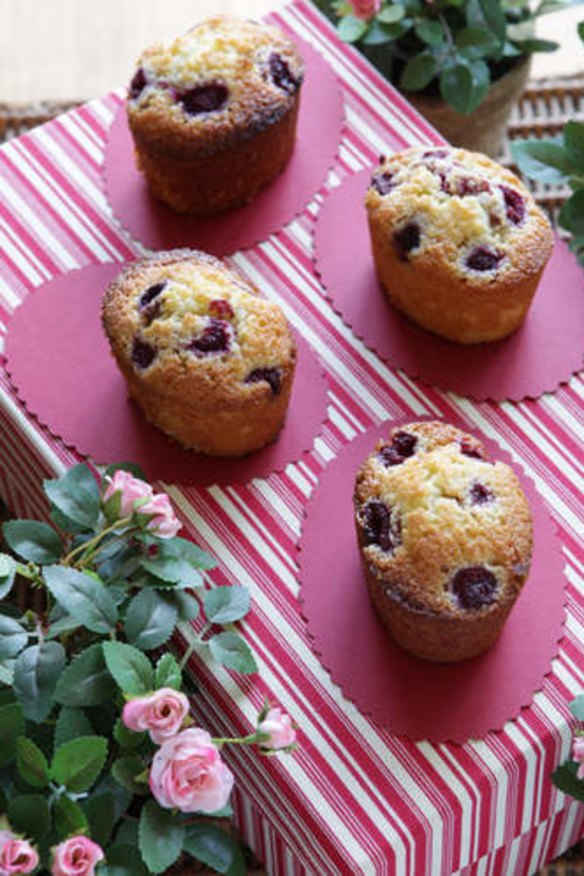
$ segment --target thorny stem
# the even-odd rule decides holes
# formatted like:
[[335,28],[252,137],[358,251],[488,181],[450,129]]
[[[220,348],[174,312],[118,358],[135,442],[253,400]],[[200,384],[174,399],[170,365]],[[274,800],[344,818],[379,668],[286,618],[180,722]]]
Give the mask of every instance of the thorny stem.
[[[130,524],[133,518],[130,516],[114,522],[114,523],[102,530],[86,542],[69,552],[62,561],[62,565],[71,565],[74,558],[81,553],[83,560],[88,552],[91,553],[94,546],[97,547],[104,537],[119,528]],[[128,534],[124,532],[124,537]]]
[[241,738],[232,738],[228,737],[222,738],[213,738],[211,742],[218,746],[226,744],[245,745],[251,745],[259,742],[257,732]]

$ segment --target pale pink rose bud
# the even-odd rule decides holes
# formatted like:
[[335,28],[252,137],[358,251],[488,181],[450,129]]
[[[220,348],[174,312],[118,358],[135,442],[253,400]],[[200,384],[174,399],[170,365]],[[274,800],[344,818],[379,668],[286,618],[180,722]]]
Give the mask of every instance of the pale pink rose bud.
[[104,859],[104,853],[100,846],[84,835],[78,835],[64,841],[53,849],[53,861],[51,872],[54,876],[93,876],[97,864]]
[[152,487],[144,481],[135,477],[128,472],[121,470],[117,470],[111,478],[108,478],[108,484],[103,493],[102,500],[104,504],[110,500],[116,493],[120,493],[120,506],[119,517],[122,518],[130,517],[134,511],[134,502],[148,498],[153,495]]
[[292,725],[291,717],[282,711],[278,706],[270,709],[265,717],[258,726],[259,731],[269,736],[268,740],[260,743],[262,747],[274,750],[278,750],[286,748],[295,743],[296,739],[296,732]]
[[354,16],[362,20],[368,20],[374,17],[381,9],[381,0],[349,0],[349,4],[352,6]]
[[577,772],[577,779],[584,779],[584,736],[577,736],[573,739],[572,750],[572,759],[578,763],[579,765]]
[[223,808],[228,802],[234,782],[234,776],[222,760],[218,748],[213,742],[208,732],[200,728],[190,728],[165,741],[154,756],[151,768],[149,781],[151,792],[161,807],[169,809],[176,808],[183,812],[213,813]]
[[181,692],[168,688],[161,688],[149,696],[132,699],[125,704],[122,715],[122,720],[126,727],[137,732],[148,731],[153,742],[160,744],[177,733],[189,711],[189,705],[187,697]]
[[152,533],[161,538],[171,538],[175,536],[182,526],[175,514],[168,496],[163,493],[155,495],[146,503],[139,508],[139,514],[152,515],[147,527]]
[[13,874],[30,874],[39,864],[39,857],[37,852],[27,840],[20,839],[10,832],[3,829],[0,833],[0,876],[13,876]]

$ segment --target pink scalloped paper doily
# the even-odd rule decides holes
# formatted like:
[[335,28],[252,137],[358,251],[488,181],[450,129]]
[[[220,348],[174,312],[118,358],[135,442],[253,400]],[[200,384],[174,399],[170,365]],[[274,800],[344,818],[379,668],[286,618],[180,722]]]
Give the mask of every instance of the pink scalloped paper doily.
[[278,231],[300,214],[323,184],[338,152],[344,120],[342,92],[333,70],[320,54],[308,44],[294,37],[304,58],[306,74],[302,90],[295,149],[287,168],[250,205],[210,217],[201,218],[184,216],[175,213],[151,195],[143,176],[136,167],[133,144],[126,118],[125,104],[118,110],[110,132],[105,154],[104,172],[107,197],[115,217],[134,238],[150,248],[160,250],[183,246],[190,246],[219,256],[250,247]]
[[[308,504],[299,547],[300,598],[315,652],[346,698],[394,734],[437,742],[449,741],[461,743],[499,729],[529,704],[551,668],[563,630],[565,593],[562,555],[550,516],[532,481],[513,465],[529,500],[534,518],[534,551],[530,575],[497,643],[482,656],[455,664],[434,664],[408,655],[388,636],[369,600],[361,566],[354,525],[352,497],[356,472],[379,438],[386,436],[398,420],[375,426],[340,451],[322,475]],[[483,440],[491,458],[511,463],[509,455],[470,425],[456,424]]]
[[11,318],[6,343],[7,371],[19,397],[30,412],[56,436],[99,464],[128,461],[139,463],[150,479],[175,483],[203,485],[228,482],[247,482],[253,478],[264,477],[298,459],[311,448],[326,418],[328,382],[318,359],[304,340],[297,336],[298,362],[286,423],[277,440],[265,448],[241,459],[215,458],[184,450],[145,420],[137,406],[127,396],[125,381],[118,370],[101,326],[100,311],[103,293],[108,283],[124,268],[120,263],[93,266],[65,274],[44,285],[27,297]]
[[533,398],[554,390],[582,367],[584,351],[584,272],[565,244],[558,239],[525,323],[516,333],[503,341],[467,346],[444,340],[417,326],[391,306],[382,292],[375,274],[363,201],[371,173],[364,171],[351,176],[325,196],[315,227],[315,266],[334,308],[358,336],[393,366],[430,385],[479,400],[493,400]]

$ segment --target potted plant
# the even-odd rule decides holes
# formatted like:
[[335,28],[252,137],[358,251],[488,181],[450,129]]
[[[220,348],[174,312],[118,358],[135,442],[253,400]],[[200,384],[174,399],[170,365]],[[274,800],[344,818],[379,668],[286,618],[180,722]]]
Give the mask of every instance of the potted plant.
[[[222,756],[226,745],[252,746],[262,755],[293,751],[296,733],[287,714],[266,704],[246,736],[216,739],[191,716],[191,691],[185,669],[194,651],[241,673],[257,672],[255,657],[234,626],[250,608],[249,592],[240,586],[214,586],[207,573],[216,563],[205,551],[178,535],[181,525],[166,494],[156,494],[135,469],[111,467],[100,473],[80,464],[44,485],[53,525],[35,520],[10,520],[2,526],[7,551],[0,558],[0,874],[49,873],[60,876],[146,876],[196,858],[217,872],[243,876],[247,870],[238,843],[216,820],[230,817],[229,799],[235,778]],[[205,620],[179,661],[167,647],[178,622],[200,617]],[[18,578],[26,580],[36,596],[23,611],[16,596]]]
[[336,22],[340,38],[355,45],[388,80],[407,94],[408,98],[452,144],[479,150],[496,158],[501,143],[510,109],[524,89],[529,73],[530,56],[536,51],[551,52],[558,47],[557,43],[534,37],[535,20],[568,4],[571,0],[539,0],[535,5],[527,0],[381,0],[316,0],[317,6]]
[[[556,185],[568,184],[572,192],[563,205],[557,217],[558,224],[568,232],[571,237],[569,247],[576,254],[581,264],[584,265],[584,123],[572,122],[566,124],[559,138],[517,140],[511,143],[511,153],[521,172],[526,176],[543,184]],[[580,29],[584,40],[584,24]]]

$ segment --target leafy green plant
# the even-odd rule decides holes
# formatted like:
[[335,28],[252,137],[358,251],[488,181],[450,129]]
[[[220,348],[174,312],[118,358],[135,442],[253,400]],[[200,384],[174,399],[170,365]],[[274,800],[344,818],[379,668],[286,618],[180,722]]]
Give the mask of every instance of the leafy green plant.
[[545,184],[556,185],[568,184],[573,191],[565,202],[558,216],[558,224],[571,234],[570,249],[576,253],[581,264],[584,264],[584,123],[568,122],[565,126],[562,134],[559,138],[518,140],[511,143],[511,155],[524,175]]
[[559,48],[557,43],[534,37],[536,18],[569,5],[571,0],[540,0],[535,4],[522,0],[394,0],[316,0],[316,5],[337,22],[339,36],[346,42],[355,43],[388,79],[406,91],[425,91],[438,94],[458,113],[467,114],[475,110],[486,96],[491,83],[513,67],[519,60],[537,52],[550,52]]
[[[74,872],[79,876],[143,876],[164,871],[185,853],[230,876],[246,872],[237,841],[208,816],[227,817],[234,777],[220,755],[224,745],[252,745],[262,754],[293,750],[296,734],[288,716],[267,704],[258,716],[254,731],[242,738],[214,738],[192,720],[185,668],[194,651],[246,675],[258,671],[254,656],[235,626],[250,610],[249,592],[241,586],[214,586],[206,573],[216,565],[213,558],[179,533],[181,525],[166,494],[156,494],[135,468],[112,467],[99,474],[79,464],[59,478],[44,482],[52,524],[34,520],[9,520],[2,528],[8,551],[0,556],[0,873],[50,872],[55,876]],[[180,621],[190,621],[200,616],[203,623],[180,662],[165,648]],[[14,586],[20,577],[39,594],[42,608],[19,610]]]

